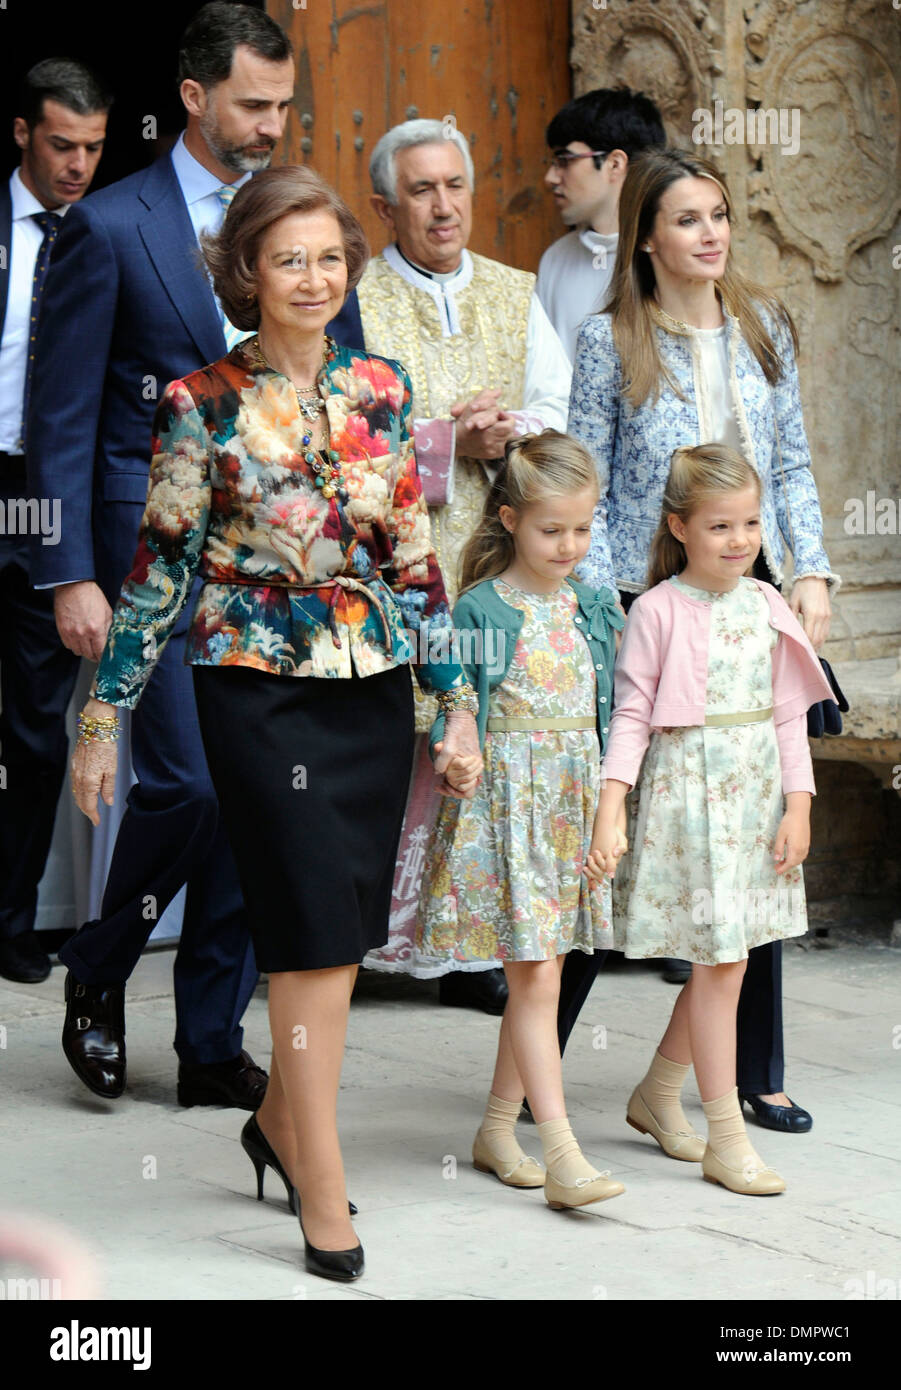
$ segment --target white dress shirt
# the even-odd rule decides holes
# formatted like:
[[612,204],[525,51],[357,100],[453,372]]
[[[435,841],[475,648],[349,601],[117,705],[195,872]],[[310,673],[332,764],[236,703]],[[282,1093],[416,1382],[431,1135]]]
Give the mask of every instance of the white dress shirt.
[[600,234],[588,226],[568,233],[551,245],[544,253],[539,264],[536,292],[571,361],[574,360],[578,328],[585,318],[603,308],[611,281],[616,258],[618,234]]
[[[18,168],[12,174],[9,181],[12,206],[12,229],[9,263],[8,295],[0,351],[0,452],[22,455],[19,445],[22,428],[22,411],[29,337],[34,271],[44,233],[32,216],[47,211],[23,183]],[[70,205],[64,204],[49,211],[64,215]]]

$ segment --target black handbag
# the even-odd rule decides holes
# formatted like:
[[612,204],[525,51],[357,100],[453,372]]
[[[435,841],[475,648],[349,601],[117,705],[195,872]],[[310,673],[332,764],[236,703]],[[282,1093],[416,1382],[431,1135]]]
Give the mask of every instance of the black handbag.
[[849,711],[849,704],[839,685],[829,662],[820,656],[820,664],[837,700],[837,705],[828,700],[820,701],[809,708],[807,714],[808,737],[820,738],[825,735],[834,736],[841,735],[843,728],[841,713]]
[[[829,700],[820,701],[810,707],[807,712],[807,731],[809,737],[820,738],[825,735],[834,736],[841,735],[843,727],[841,714],[849,711],[850,706],[836,679],[830,664],[824,657],[818,657],[823,672],[837,700],[837,705]],[[792,517],[783,464],[778,426],[774,416],[777,449],[783,492],[791,537],[793,558],[795,553],[795,542]]]

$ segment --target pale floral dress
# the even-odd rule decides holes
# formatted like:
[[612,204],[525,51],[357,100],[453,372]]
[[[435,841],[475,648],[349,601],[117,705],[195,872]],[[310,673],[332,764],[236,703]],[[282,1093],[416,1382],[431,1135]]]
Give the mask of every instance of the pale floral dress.
[[[443,799],[427,854],[417,925],[414,974],[425,978],[456,970],[476,970],[499,961],[548,960],[576,948],[588,952],[612,946],[609,884],[594,892],[581,871],[590,843],[600,786],[600,753],[596,729],[487,732],[484,749],[485,774],[473,800]],[[590,650],[574,621],[578,600],[568,585],[551,595],[522,592],[498,579],[493,582],[499,597],[525,615],[514,655],[503,682],[491,693],[490,716],[597,716],[596,683]]]
[[[773,849],[784,810],[780,756],[773,719],[725,727],[684,727],[653,732],[638,785],[629,800],[629,855],[619,862],[613,892],[615,946],[631,958],[673,957],[709,965],[742,960],[753,946],[804,934],[807,929],[803,878],[800,866],[777,877]],[[711,605],[706,714],[745,712],[773,706],[771,654],[779,635],[770,625],[768,601],[751,579],[743,578],[731,592],[716,595],[669,579],[688,597]]]

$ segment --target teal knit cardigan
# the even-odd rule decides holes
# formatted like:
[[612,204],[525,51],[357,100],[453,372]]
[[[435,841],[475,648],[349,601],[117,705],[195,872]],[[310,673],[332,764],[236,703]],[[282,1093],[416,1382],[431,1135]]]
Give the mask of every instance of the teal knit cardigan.
[[[479,703],[477,719],[480,748],[484,748],[491,692],[503,682],[512,661],[524,614],[500,598],[490,578],[467,591],[458,599],[453,611],[453,624],[460,647],[459,659],[467,678],[477,692]],[[604,751],[612,707],[613,675],[616,652],[614,632],[623,628],[625,619],[617,606],[615,594],[608,588],[596,590],[571,577],[566,580],[577,596],[579,606],[572,620],[586,638],[595,670],[597,694],[597,727],[600,749]],[[445,718],[440,713],[431,727],[430,751],[444,736]]]

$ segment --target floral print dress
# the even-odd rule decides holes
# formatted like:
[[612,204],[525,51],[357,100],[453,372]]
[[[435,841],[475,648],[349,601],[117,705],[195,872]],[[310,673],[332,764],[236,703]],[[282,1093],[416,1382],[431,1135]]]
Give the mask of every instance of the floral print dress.
[[[586,952],[612,946],[609,884],[593,892],[581,871],[590,843],[600,786],[600,751],[595,728],[580,730],[488,731],[484,747],[485,775],[472,801],[443,798],[427,855],[418,918],[413,974],[425,979],[454,970],[478,970],[502,961],[548,960],[576,948]],[[549,595],[523,592],[498,579],[494,588],[507,604],[523,611],[523,623],[507,674],[490,698],[489,717],[596,716],[595,674],[589,649],[574,620],[579,601],[568,585]]]
[[[744,960],[752,947],[807,932],[803,878],[800,866],[779,877],[775,874],[774,844],[784,809],[780,758],[774,723],[772,719],[718,727],[683,727],[653,732],[637,787],[629,799],[629,853],[618,866],[613,893],[615,947],[631,958],[675,957],[707,965]],[[770,625],[767,600],[751,579],[742,579],[731,592],[716,594],[692,588],[675,578],[668,580],[691,598],[712,605],[706,699],[706,715],[729,715],[772,707],[772,653],[779,635]]]

